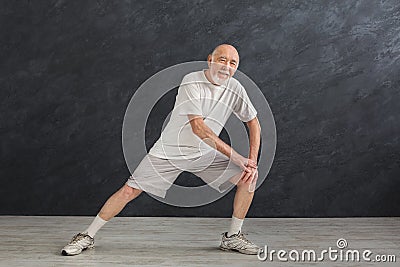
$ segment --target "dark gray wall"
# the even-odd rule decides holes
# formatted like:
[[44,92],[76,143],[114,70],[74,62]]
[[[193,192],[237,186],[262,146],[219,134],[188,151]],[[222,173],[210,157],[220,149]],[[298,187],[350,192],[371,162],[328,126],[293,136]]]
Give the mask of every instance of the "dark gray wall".
[[[400,33],[400,5],[398,1],[277,1],[270,1],[117,1],[2,1],[0,5],[0,102],[1,159],[0,164],[0,214],[41,215],[94,215],[109,196],[125,182],[129,175],[122,153],[121,132],[124,113],[130,99],[142,82],[161,69],[182,62],[204,59],[217,44],[227,42],[236,45],[241,56],[240,70],[250,76],[259,86],[268,100],[276,120],[278,141],[275,161],[265,182],[256,192],[248,217],[281,216],[400,216],[400,119]],[[179,208],[160,203],[144,193],[126,207],[120,216],[231,216],[234,190],[213,204],[196,208]],[[161,122],[156,117],[147,129],[147,143],[150,147],[160,134]],[[174,95],[170,94],[159,109],[166,114],[173,105]]]

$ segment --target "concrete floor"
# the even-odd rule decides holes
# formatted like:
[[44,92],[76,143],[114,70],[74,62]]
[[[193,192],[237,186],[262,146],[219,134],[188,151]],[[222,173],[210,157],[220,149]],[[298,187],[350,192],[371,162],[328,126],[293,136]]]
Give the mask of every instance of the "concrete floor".
[[340,238],[346,239],[348,246],[341,251],[358,250],[361,254],[366,248],[372,251],[371,259],[378,254],[392,255],[396,256],[396,263],[383,263],[331,260],[326,253],[324,261],[314,262],[307,261],[297,262],[290,259],[288,254],[282,256],[288,258],[288,262],[279,261],[275,252],[272,262],[268,257],[264,262],[255,255],[245,255],[233,252],[225,252],[218,249],[222,231],[226,231],[230,222],[229,218],[124,217],[116,217],[104,226],[95,237],[95,249],[84,251],[81,255],[69,257],[61,256],[60,249],[79,231],[84,231],[94,217],[26,216],[0,216],[0,266],[132,266],[136,265],[149,266],[400,266],[400,217],[390,218],[320,218],[316,219],[300,218],[246,218],[242,230],[248,234],[248,238],[262,247],[268,244],[268,250],[284,250],[288,253],[295,249],[301,254],[305,250],[313,250],[319,255],[323,249],[338,249],[336,242]]

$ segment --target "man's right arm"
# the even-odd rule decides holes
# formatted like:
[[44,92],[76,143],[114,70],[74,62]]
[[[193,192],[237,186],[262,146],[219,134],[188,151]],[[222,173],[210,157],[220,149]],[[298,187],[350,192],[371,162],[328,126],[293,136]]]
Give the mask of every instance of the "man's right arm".
[[231,158],[234,163],[247,172],[251,172],[251,169],[247,167],[253,167],[253,168],[257,167],[255,162],[242,156],[238,153],[230,146],[221,139],[205,124],[203,118],[198,115],[188,115],[189,119],[192,129],[193,133],[196,135],[207,144],[213,148],[219,151],[225,155],[229,158]]

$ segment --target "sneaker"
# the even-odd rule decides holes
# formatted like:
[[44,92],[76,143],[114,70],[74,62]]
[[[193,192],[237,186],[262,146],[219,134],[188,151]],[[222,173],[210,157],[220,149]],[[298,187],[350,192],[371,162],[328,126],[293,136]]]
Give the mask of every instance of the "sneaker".
[[239,233],[233,235],[229,237],[227,237],[227,232],[222,233],[222,240],[220,245],[219,248],[226,251],[236,251],[245,254],[255,255],[259,253],[260,247],[256,245],[247,239],[241,231],[237,232]]
[[84,250],[94,248],[94,238],[90,237],[87,233],[77,233],[72,239],[62,250],[62,255],[66,256],[70,256],[79,254]]

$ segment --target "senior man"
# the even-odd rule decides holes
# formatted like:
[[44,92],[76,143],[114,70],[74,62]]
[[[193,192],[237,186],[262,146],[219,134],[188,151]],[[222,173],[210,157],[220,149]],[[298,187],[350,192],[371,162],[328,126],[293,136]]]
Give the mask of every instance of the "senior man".
[[[167,125],[156,142],[123,186],[107,200],[89,227],[84,231],[75,235],[72,239],[62,250],[62,255],[77,255],[86,249],[94,247],[94,236],[101,227],[120,212],[131,201],[137,197],[144,191],[165,198],[167,191],[181,172],[188,171],[199,177],[214,189],[223,192],[231,186],[237,185],[233,205],[233,212],[229,230],[223,233],[219,248],[247,254],[257,254],[260,248],[245,237],[241,230],[246,215],[253,199],[255,186],[258,175],[257,163],[260,141],[260,126],[257,117],[257,112],[251,102],[244,88],[233,76],[239,65],[239,54],[233,46],[228,44],[223,44],[216,47],[208,57],[208,69],[190,73],[184,77],[178,90],[173,111]],[[240,120],[246,123],[249,129],[249,155],[245,157],[236,152],[232,147],[218,137],[231,113],[236,115]]]

